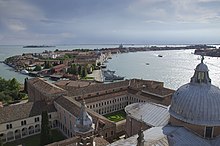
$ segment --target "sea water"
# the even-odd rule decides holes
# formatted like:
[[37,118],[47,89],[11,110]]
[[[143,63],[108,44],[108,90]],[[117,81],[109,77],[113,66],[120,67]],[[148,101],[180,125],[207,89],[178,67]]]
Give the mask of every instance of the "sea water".
[[[201,62],[200,56],[193,54],[194,50],[167,50],[165,51],[156,51],[138,52],[134,52],[119,54],[112,55],[112,59],[109,59],[107,64],[107,69],[114,70],[117,75],[126,77],[124,78],[126,79],[136,78],[140,79],[153,80],[164,82],[164,86],[172,89],[176,89],[182,85],[189,82],[191,77],[193,76],[194,70],[197,64]],[[15,55],[20,55],[24,53],[39,53],[45,50],[49,50],[53,51],[56,49],[62,50],[85,49],[96,49],[114,47],[118,47],[118,45],[60,45],[55,47],[49,48],[24,48],[21,46],[0,46],[0,60],[2,61],[8,57]],[[207,65],[209,69],[209,74],[213,84],[219,87],[220,85],[220,58],[212,57],[205,57],[204,61]],[[7,79],[10,79],[14,77],[22,84],[27,76],[14,71],[12,68],[0,62],[0,76]],[[158,57],[158,55],[162,55],[162,57]]]

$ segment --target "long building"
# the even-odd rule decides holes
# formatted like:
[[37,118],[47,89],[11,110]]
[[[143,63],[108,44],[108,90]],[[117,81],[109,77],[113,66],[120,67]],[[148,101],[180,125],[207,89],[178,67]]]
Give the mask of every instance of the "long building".
[[[94,132],[110,142],[114,139],[119,137],[121,134],[125,134],[125,121],[116,123],[109,120],[102,115],[122,110],[129,104],[141,102],[153,102],[158,104],[162,104],[166,106],[170,104],[171,98],[174,91],[164,87],[162,82],[134,79],[118,82],[106,84],[99,84],[75,82],[71,84],[70,81],[66,81],[67,83],[62,82],[62,84],[58,83],[52,84],[40,78],[33,78],[28,80],[27,81],[27,90],[29,99],[28,103],[0,108],[0,119],[0,137],[4,143],[36,134],[40,133],[41,121],[41,113],[44,109],[48,111],[51,128],[58,128],[67,138],[75,137],[77,135],[75,127],[76,121],[79,116],[82,102],[85,101],[86,105],[85,111],[92,117],[94,126]],[[70,85],[74,87],[72,89]]]

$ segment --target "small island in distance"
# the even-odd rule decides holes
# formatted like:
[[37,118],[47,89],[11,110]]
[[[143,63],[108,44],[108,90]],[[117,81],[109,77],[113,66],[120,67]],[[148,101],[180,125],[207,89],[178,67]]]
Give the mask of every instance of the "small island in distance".
[[23,48],[38,48],[51,47],[55,47],[57,46],[49,45],[26,45],[28,46],[23,46]]

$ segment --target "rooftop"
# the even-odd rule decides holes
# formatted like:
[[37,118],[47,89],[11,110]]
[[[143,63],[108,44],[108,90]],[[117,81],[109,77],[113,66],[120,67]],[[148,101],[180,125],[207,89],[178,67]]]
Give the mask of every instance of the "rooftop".
[[22,104],[15,105],[11,106],[6,106],[0,109],[0,124],[14,121],[27,118],[30,117],[37,116],[41,115],[42,111],[47,110],[49,114],[51,112],[56,112],[56,110],[53,104],[51,104],[47,105],[45,102],[41,101],[36,101],[38,102],[30,102]]
[[153,126],[163,126],[167,124],[169,124],[168,123],[170,116],[169,117],[168,107],[162,105],[151,103],[135,103],[130,105],[129,105],[125,107],[125,111],[130,117],[134,118],[139,121],[142,121],[148,125]]
[[[79,116],[81,104],[77,101],[71,97],[65,96],[63,96],[58,98],[54,101],[68,111],[76,117],[78,117]],[[99,114],[88,108],[86,108],[86,110],[91,116],[94,122],[94,123],[98,121],[96,120],[100,120],[103,121],[106,125],[106,127],[114,125],[114,123],[103,116]]]
[[41,92],[45,94],[56,94],[65,93],[66,91],[59,87],[53,84],[48,82],[41,78],[32,78],[27,81],[31,84],[31,85],[35,87],[35,89],[36,89]]
[[[220,137],[214,138],[216,139],[210,140],[204,139],[191,132],[183,127],[175,127],[167,125],[168,126],[162,127],[153,127],[145,131],[144,132],[144,140],[145,138],[144,146],[190,146],[218,146],[220,141]],[[108,145],[109,146],[136,146],[137,144],[137,139],[138,135],[134,135],[136,136],[128,137],[130,138],[120,140]]]
[[75,81],[71,80],[60,80],[58,81],[54,83],[52,83],[60,87],[63,86],[72,87],[76,88],[85,87],[90,85],[94,85],[96,83],[89,81],[91,82],[86,81],[82,81],[78,80]]

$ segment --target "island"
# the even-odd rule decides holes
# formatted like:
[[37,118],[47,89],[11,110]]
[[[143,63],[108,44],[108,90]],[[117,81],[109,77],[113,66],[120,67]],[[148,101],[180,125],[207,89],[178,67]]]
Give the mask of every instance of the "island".
[[23,46],[23,48],[46,48],[51,47],[55,47],[57,46],[47,45],[26,45],[28,46]]
[[[161,47],[156,46],[144,47],[134,47],[136,46],[128,47],[124,47],[120,43],[119,47],[113,48],[106,48],[90,50],[91,49],[60,50],[48,51],[46,50],[41,53],[24,53],[21,55],[17,55],[9,57],[3,62],[13,68],[20,73],[28,75],[34,77],[47,77],[52,80],[68,79],[71,80],[88,80],[92,81],[93,80],[99,82],[111,81],[124,80],[124,77],[116,75],[114,71],[107,70],[107,60],[110,59],[113,54],[134,52],[143,51],[151,51],[172,50],[194,49],[196,50],[201,49],[214,48],[215,47],[204,45],[194,45],[182,47],[167,47],[169,46]],[[162,55],[158,55],[158,57],[163,57]]]

